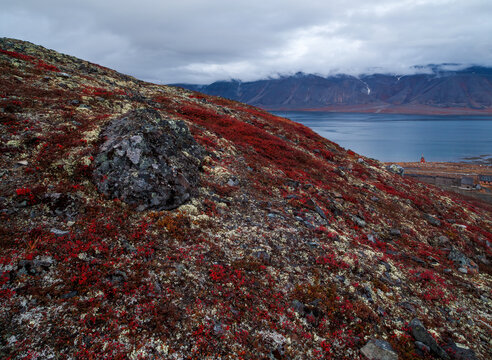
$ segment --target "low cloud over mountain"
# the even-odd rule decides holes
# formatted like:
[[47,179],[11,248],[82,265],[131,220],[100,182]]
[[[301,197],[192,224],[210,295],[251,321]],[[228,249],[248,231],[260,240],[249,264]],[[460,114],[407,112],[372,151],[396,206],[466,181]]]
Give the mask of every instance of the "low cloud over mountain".
[[209,85],[195,85],[177,84],[179,86],[213,95],[224,97],[272,110],[305,110],[309,109],[349,111],[372,111],[376,112],[445,113],[492,112],[492,68],[482,67],[472,67],[461,69],[458,65],[446,64],[414,68],[417,73],[412,75],[396,75],[378,74],[364,75],[357,77],[349,75],[340,75],[325,77],[300,73],[295,75],[250,82],[243,82],[235,80],[216,82]]

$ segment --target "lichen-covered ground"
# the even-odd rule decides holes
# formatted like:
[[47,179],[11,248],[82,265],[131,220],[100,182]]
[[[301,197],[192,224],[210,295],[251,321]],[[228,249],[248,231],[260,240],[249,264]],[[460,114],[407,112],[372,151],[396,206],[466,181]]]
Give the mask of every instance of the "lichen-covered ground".
[[[418,318],[439,345],[454,344],[468,350],[466,359],[492,359],[491,265],[492,213],[488,205],[466,202],[458,196],[390,173],[381,163],[346,150],[301,125],[240,103],[164,86],[145,83],[103,67],[17,40],[0,39],[0,359],[363,359],[361,349],[372,339],[386,340],[400,359],[430,359],[439,355],[416,342],[408,323]],[[120,115],[137,108],[155,108],[163,118],[185,121],[197,142],[207,150],[194,199],[172,211],[138,211],[118,199],[106,198],[98,192],[92,172],[103,127]],[[459,356],[448,351],[450,359]]]

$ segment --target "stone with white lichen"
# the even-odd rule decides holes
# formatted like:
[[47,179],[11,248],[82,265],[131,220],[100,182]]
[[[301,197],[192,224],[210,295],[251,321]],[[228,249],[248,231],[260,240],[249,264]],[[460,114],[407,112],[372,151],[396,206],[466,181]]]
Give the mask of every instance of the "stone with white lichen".
[[399,358],[389,343],[383,340],[371,339],[361,350],[362,354],[369,360],[396,360]]

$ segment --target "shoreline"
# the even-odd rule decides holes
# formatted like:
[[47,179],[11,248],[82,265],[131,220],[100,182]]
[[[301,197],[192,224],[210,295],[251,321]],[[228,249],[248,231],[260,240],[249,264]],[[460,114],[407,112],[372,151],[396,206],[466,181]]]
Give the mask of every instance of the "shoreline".
[[492,178],[492,164],[461,162],[384,162],[385,165],[397,164],[404,169],[404,177],[409,177],[421,182],[423,182],[437,186],[445,190],[460,194],[466,197],[471,197],[492,205],[492,181],[483,181],[483,175]]

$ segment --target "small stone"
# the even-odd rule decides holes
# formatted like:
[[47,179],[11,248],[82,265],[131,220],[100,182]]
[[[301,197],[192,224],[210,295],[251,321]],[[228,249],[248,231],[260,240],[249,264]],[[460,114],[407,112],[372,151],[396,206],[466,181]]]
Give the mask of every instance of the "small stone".
[[36,269],[32,260],[20,260],[18,264],[18,273],[21,274],[33,275],[36,274]]
[[380,263],[381,264],[385,267],[387,272],[390,273],[392,269],[390,264],[386,262],[381,260]]
[[219,335],[223,333],[224,331],[221,323],[215,323],[213,329],[214,335],[218,336]]
[[410,256],[410,260],[411,259],[416,262],[420,264],[425,264],[425,261],[418,257],[414,256]]
[[343,283],[345,283],[346,278],[342,275],[336,275],[335,278],[338,282]]
[[65,230],[55,229],[57,228],[53,228],[49,231],[53,234],[57,236],[65,236],[69,234],[69,231]]
[[437,226],[441,226],[441,222],[435,217],[429,214],[424,214],[424,219],[425,219],[432,225]]
[[439,236],[438,239],[438,241],[440,245],[444,245],[449,243],[449,238],[445,236]]
[[324,211],[313,201],[315,212],[316,210],[316,214],[317,212],[321,217],[322,218],[328,223],[328,220]]
[[122,239],[121,242],[122,245],[125,250],[129,253],[135,254],[137,253],[137,249],[125,239]]
[[304,312],[304,308],[305,306],[301,302],[297,300],[293,300],[291,304],[292,308],[297,312],[299,313],[303,313]]
[[42,257],[38,257],[34,262],[35,266],[39,268],[44,271],[48,271],[50,267],[56,263],[56,260],[49,256],[40,256]]
[[71,291],[65,294],[60,297],[62,299],[69,299],[74,297],[77,296],[78,292],[74,290],[75,291]]
[[432,256],[428,256],[427,259],[430,263],[431,265],[435,265],[434,266],[439,264],[439,261],[433,257]]
[[229,186],[235,187],[239,185],[239,181],[235,178],[231,178],[227,183],[228,187]]
[[386,167],[386,169],[396,174],[400,175],[404,175],[404,168],[396,164],[391,164]]
[[109,276],[109,282],[110,280],[111,284],[116,285],[120,284],[127,280],[127,276],[125,272],[118,270],[117,269],[114,273]]
[[417,313],[414,305],[408,302],[402,302],[400,305],[406,310],[413,314]]
[[269,253],[263,250],[261,250],[253,252],[252,256],[262,261],[267,263],[270,262],[270,257]]
[[303,223],[307,228],[311,229],[315,229],[316,227],[308,221],[306,220],[304,220]]
[[356,222],[356,225],[360,227],[364,227],[366,226],[366,222],[362,219],[357,216],[352,216],[352,219],[355,224]]
[[186,270],[185,266],[182,264],[178,264],[175,266],[176,270],[176,276],[179,278],[181,278],[185,272]]
[[390,235],[393,236],[401,236],[401,231],[398,229],[391,229],[390,231]]
[[394,351],[390,344],[388,342],[381,340],[372,339],[361,349],[361,353],[369,360],[398,360],[398,355]]
[[459,271],[466,274],[470,272],[474,273],[478,272],[478,268],[477,264],[466,256],[461,252],[455,249],[451,249],[450,253],[448,255],[448,259],[452,261],[457,266],[458,270]]

